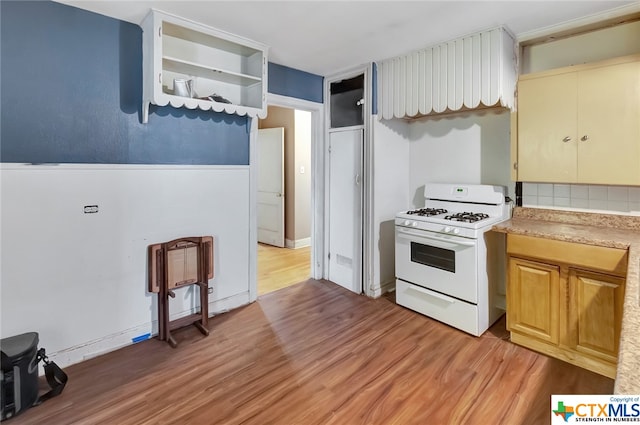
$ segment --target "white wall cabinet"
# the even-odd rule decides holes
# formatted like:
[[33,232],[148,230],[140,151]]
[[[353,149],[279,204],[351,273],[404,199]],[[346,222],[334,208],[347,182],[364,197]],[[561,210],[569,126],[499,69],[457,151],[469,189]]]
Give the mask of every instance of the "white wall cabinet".
[[[263,118],[266,114],[267,68],[267,46],[156,10],[151,10],[142,22],[143,36],[143,122],[147,123],[149,105],[195,108]],[[191,96],[180,96],[173,92],[175,80],[191,80],[193,91]]]
[[513,108],[516,77],[517,76],[515,39],[502,27],[467,36],[405,55],[383,61],[378,64],[378,101],[379,117],[385,119],[418,117],[426,115],[496,106]]

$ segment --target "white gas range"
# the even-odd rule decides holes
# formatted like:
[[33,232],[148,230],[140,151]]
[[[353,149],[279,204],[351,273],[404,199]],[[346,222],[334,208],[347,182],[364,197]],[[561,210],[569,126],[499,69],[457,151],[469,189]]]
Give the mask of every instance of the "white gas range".
[[505,254],[504,235],[489,231],[493,225],[510,218],[510,207],[505,201],[505,188],[500,186],[478,185],[438,184],[430,183],[425,185],[425,208],[398,213],[395,218],[396,303],[474,335],[479,336],[500,317],[504,310],[505,280]]

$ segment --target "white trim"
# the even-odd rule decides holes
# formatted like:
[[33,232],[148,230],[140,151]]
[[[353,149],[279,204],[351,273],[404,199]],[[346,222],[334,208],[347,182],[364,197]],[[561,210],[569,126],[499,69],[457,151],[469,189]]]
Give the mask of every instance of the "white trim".
[[364,141],[363,154],[363,253],[362,257],[363,265],[363,288],[365,295],[376,298],[376,294],[374,280],[374,248],[376,237],[376,232],[374,224],[374,173],[373,124],[374,120],[373,109],[373,62],[366,68],[365,79],[365,121]]
[[250,174],[249,181],[249,205],[250,209],[249,214],[249,257],[248,261],[249,283],[249,301],[253,302],[257,300],[258,293],[257,288],[257,249],[258,245],[257,232],[257,162],[257,144],[258,118],[251,118],[250,142],[249,151]]
[[[149,322],[91,341],[56,352],[48,354],[49,359],[56,362],[59,366],[64,367],[84,361],[89,359],[133,344],[132,339],[146,334],[150,334],[149,338],[157,337],[158,329],[158,324],[157,319]],[[249,292],[245,292],[220,300],[209,302],[210,317],[219,314],[224,313],[241,306],[249,304]],[[171,321],[195,312],[195,309],[185,311],[171,315]]]
[[[324,125],[325,121],[324,114],[324,104],[291,97],[267,93],[267,105],[289,108],[311,112],[312,116],[311,165],[311,241],[311,274],[313,279],[323,279],[325,264],[325,241],[324,214],[325,173],[324,158],[325,146]],[[254,278],[250,283],[253,288],[254,284],[257,292],[257,282]],[[255,271],[257,267],[255,262],[251,264]]]
[[267,104],[269,105],[285,107],[301,110],[310,111],[322,111],[323,103],[314,102],[302,99],[295,98],[271,93],[268,93],[267,98]]
[[640,2],[633,3],[583,17],[563,22],[558,24],[536,29],[518,34],[516,39],[518,43],[525,43],[528,41],[542,38],[574,29],[594,24],[611,19],[613,19],[640,12]]
[[285,247],[291,249],[296,249],[310,246],[311,244],[311,238],[309,237],[310,238],[306,238],[295,240],[285,239]]
[[334,128],[328,128],[327,131],[328,133],[341,132],[345,132],[350,131],[363,129],[364,125],[356,125],[354,126],[350,126]]
[[367,294],[373,298],[377,298],[381,297],[384,293],[395,291],[395,289],[396,279],[389,281],[382,283],[381,283],[380,287],[376,288],[371,287],[371,295]]

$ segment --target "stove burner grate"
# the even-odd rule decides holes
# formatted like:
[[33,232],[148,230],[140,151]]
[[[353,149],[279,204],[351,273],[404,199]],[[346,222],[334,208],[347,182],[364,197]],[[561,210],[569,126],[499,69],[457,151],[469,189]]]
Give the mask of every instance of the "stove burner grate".
[[462,222],[472,223],[480,221],[489,218],[489,215],[484,213],[462,212],[461,213],[457,213],[449,215],[444,217],[445,220],[449,220],[453,221]]
[[431,216],[437,215],[444,214],[448,212],[446,209],[424,208],[419,209],[407,211],[407,214],[411,215],[426,216],[426,217]]

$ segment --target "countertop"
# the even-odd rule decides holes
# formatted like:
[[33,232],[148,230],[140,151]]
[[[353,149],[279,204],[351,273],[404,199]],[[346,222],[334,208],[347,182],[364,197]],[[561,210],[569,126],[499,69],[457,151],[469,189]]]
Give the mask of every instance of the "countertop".
[[512,218],[493,227],[494,231],[516,234],[623,249],[628,249],[628,264],[617,370],[614,390],[615,394],[640,394],[640,217],[555,210],[515,207]]

